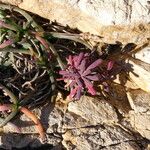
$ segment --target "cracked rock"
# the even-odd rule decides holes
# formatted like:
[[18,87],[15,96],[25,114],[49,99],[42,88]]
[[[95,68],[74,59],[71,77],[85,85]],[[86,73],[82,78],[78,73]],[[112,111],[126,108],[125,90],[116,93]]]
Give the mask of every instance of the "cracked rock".
[[140,87],[138,88],[140,88],[145,91],[148,92],[150,92],[150,65],[132,58],[131,58],[126,61],[130,64],[133,71],[130,71],[129,74],[130,79]]
[[150,94],[141,90],[129,90],[128,94],[127,95],[133,110],[129,112],[129,113],[124,119],[125,123],[124,121],[125,126],[140,133],[142,136],[150,140]]
[[[119,150],[132,149],[136,148],[136,150],[141,150],[136,141],[135,137],[118,126],[110,126],[105,124],[103,125],[98,125],[94,127],[88,127],[77,129],[73,129],[66,132],[63,136],[64,140],[63,143],[67,150],[70,150],[71,144],[73,148],[74,146],[74,150],[81,150],[79,149],[86,150],[98,150],[102,149],[106,150],[108,149]],[[138,139],[141,140],[143,139]]]
[[[90,124],[88,125],[92,125],[106,123],[113,123],[118,121],[116,112],[115,111],[113,107],[108,103],[104,100],[102,99],[94,98],[86,96],[82,96],[80,100],[81,101],[77,101],[69,103],[68,107],[68,111],[73,113],[79,116],[80,116]],[[72,115],[71,113],[70,115]]]

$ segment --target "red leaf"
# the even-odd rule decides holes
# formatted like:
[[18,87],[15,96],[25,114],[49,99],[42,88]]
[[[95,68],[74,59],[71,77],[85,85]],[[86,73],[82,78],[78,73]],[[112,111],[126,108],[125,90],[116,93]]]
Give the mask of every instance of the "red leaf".
[[73,65],[73,59],[71,55],[69,55],[68,62],[70,65]]
[[96,91],[95,90],[93,87],[94,86],[88,86],[88,92],[93,95],[96,95]]
[[82,88],[80,87],[78,87],[77,91],[77,95],[76,93],[75,97],[78,101],[79,100],[81,96],[81,92]]
[[86,59],[84,59],[83,61],[82,59],[80,66],[79,67],[81,74],[85,71],[86,65]]
[[98,75],[89,75],[87,76],[84,77],[93,81],[98,81],[99,79]]
[[81,78],[83,79],[87,89],[88,89],[88,92],[93,95],[97,94],[96,93],[95,89],[93,88],[93,84],[87,79],[85,78]]
[[77,87],[73,89],[71,89],[71,92],[69,96],[72,98],[73,98],[77,91],[77,89],[79,87]]
[[86,72],[85,70],[81,76],[85,76],[93,72],[90,71],[92,70],[86,70]]
[[95,68],[101,64],[102,63],[102,59],[99,59],[97,60],[90,65],[86,70],[90,70]]
[[111,70],[113,68],[114,62],[115,61],[109,61],[107,66],[107,70]]
[[80,64],[84,56],[84,53],[82,51],[77,58],[77,61],[75,63],[75,67],[78,67]]

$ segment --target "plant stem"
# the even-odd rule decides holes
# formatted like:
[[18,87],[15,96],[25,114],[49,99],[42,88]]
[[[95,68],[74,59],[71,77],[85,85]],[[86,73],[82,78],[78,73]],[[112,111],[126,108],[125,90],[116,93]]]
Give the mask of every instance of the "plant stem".
[[70,34],[66,33],[52,32],[45,32],[46,35],[49,34],[56,38],[59,38],[72,40],[76,42],[78,42],[84,45],[91,50],[94,48],[90,45],[90,44],[85,41],[79,38],[81,37],[81,36],[77,34]]
[[15,108],[3,121],[0,125],[0,128],[6,125],[11,119],[15,117],[18,111],[18,108]]
[[20,111],[23,113],[34,122],[38,132],[39,132],[42,142],[44,142],[46,139],[46,135],[42,125],[39,120],[35,115],[35,113],[34,115],[31,111],[24,107],[22,107],[21,106]]
[[60,67],[61,67],[62,71],[63,70],[66,68],[59,55],[56,50],[52,44],[48,42],[49,43],[49,47],[51,51],[52,51],[58,62]]
[[18,103],[18,99],[17,98],[10,90],[0,83],[0,88],[1,86],[2,90],[4,90],[11,99],[14,105],[17,105]]
[[37,31],[43,31],[42,27],[39,26],[33,19],[30,15],[23,10],[17,7],[3,4],[0,4],[0,8],[2,9],[6,9],[13,10],[20,13],[22,15],[26,18],[28,22],[31,22],[32,27],[37,29]]
[[37,40],[41,42],[41,44],[47,49],[45,50],[50,50],[56,58],[58,63],[62,70],[66,69],[65,68],[65,66],[62,61],[58,53],[57,52],[57,51],[51,43],[39,35],[37,34],[39,33],[34,33]]
[[0,49],[0,52],[7,52],[20,53],[31,55],[31,54],[30,50],[19,49],[13,48],[3,48],[5,49]]
[[14,111],[13,109],[9,116],[8,115],[0,125],[0,127],[3,127],[4,126],[17,114],[18,110],[18,105],[17,107],[18,103],[18,100],[16,96],[7,88],[1,84],[0,83],[0,88],[1,86],[2,90],[4,90],[11,99],[14,105],[14,109],[13,107]]

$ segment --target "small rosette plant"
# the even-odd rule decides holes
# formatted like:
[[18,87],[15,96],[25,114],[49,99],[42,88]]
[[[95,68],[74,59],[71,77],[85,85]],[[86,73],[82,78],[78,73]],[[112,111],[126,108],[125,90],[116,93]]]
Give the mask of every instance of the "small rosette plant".
[[59,74],[63,76],[60,80],[64,80],[67,84],[66,85],[67,88],[69,86],[71,91],[70,93],[70,97],[76,99],[80,99],[81,96],[83,91],[85,90],[92,95],[96,95],[96,91],[94,88],[93,82],[95,81],[99,81],[99,75],[96,71],[95,69],[102,63],[102,59],[98,59],[95,61],[91,63],[90,58],[90,56],[86,53],[82,53],[82,51],[79,55],[71,56],[71,54],[67,60],[68,64],[67,69],[59,71]]

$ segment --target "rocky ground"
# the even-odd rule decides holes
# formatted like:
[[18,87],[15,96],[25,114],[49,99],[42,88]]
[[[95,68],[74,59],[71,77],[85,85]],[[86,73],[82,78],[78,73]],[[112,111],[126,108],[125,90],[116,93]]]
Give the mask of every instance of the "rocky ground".
[[[101,150],[99,149],[108,150],[150,150],[150,48],[149,44],[150,32],[150,26],[147,22],[149,22],[146,7],[150,5],[148,0],[146,4],[143,0],[141,4],[146,8],[140,10],[143,12],[138,14],[145,15],[142,24],[124,26],[112,26],[109,22],[108,27],[103,25],[103,31],[97,28],[98,24],[91,26],[92,25],[86,26],[85,30],[99,35],[104,37],[102,42],[113,42],[117,40],[121,41],[125,45],[132,42],[137,45],[136,53],[129,57],[125,57],[125,61],[131,66],[132,70],[127,75],[119,74],[110,87],[110,91],[108,95],[103,96],[92,97],[84,95],[79,101],[75,101],[68,103],[67,98],[62,97],[61,93],[58,94],[55,104],[50,102],[50,103],[34,110],[34,111],[39,117],[47,133],[48,139],[48,143],[43,149],[54,149],[59,150],[63,149],[72,150]],[[22,134],[16,134],[7,124],[5,127],[6,134],[2,133],[0,139],[1,145],[0,147],[5,149],[20,148],[36,148],[42,146],[42,145],[38,139],[38,136],[31,122],[23,115],[22,115],[14,120],[15,124],[21,127],[22,131]],[[18,0],[13,0],[9,2],[25,9],[34,12],[40,7],[39,12],[35,12],[42,16],[48,12],[49,16],[47,18],[51,19],[52,13],[57,10],[57,7],[65,13],[64,15],[68,15],[70,13],[64,12],[64,7],[60,8],[60,1],[55,2],[59,5],[54,5],[53,10],[50,2],[46,1],[45,2],[33,0],[31,3],[27,0],[22,1]],[[86,12],[83,17],[88,16],[83,22],[76,21],[77,25],[70,21],[70,26],[77,27],[82,30],[83,30],[85,23],[87,24],[89,17]],[[60,17],[55,14],[53,19],[55,19],[59,22],[65,24]],[[74,10],[77,6],[81,6],[77,9],[81,8],[82,1],[79,1],[78,5],[74,4]],[[134,24],[134,20],[128,16],[128,21]],[[100,40],[101,39],[92,40],[93,44]],[[36,7],[31,10],[34,3]],[[69,1],[72,6],[74,1]],[[72,17],[77,15],[72,12]],[[0,0],[3,2],[8,2],[7,0]],[[50,8],[46,7],[49,3]],[[125,7],[129,12],[132,11]],[[136,15],[136,9],[133,11]],[[103,24],[107,25],[104,21]]]

